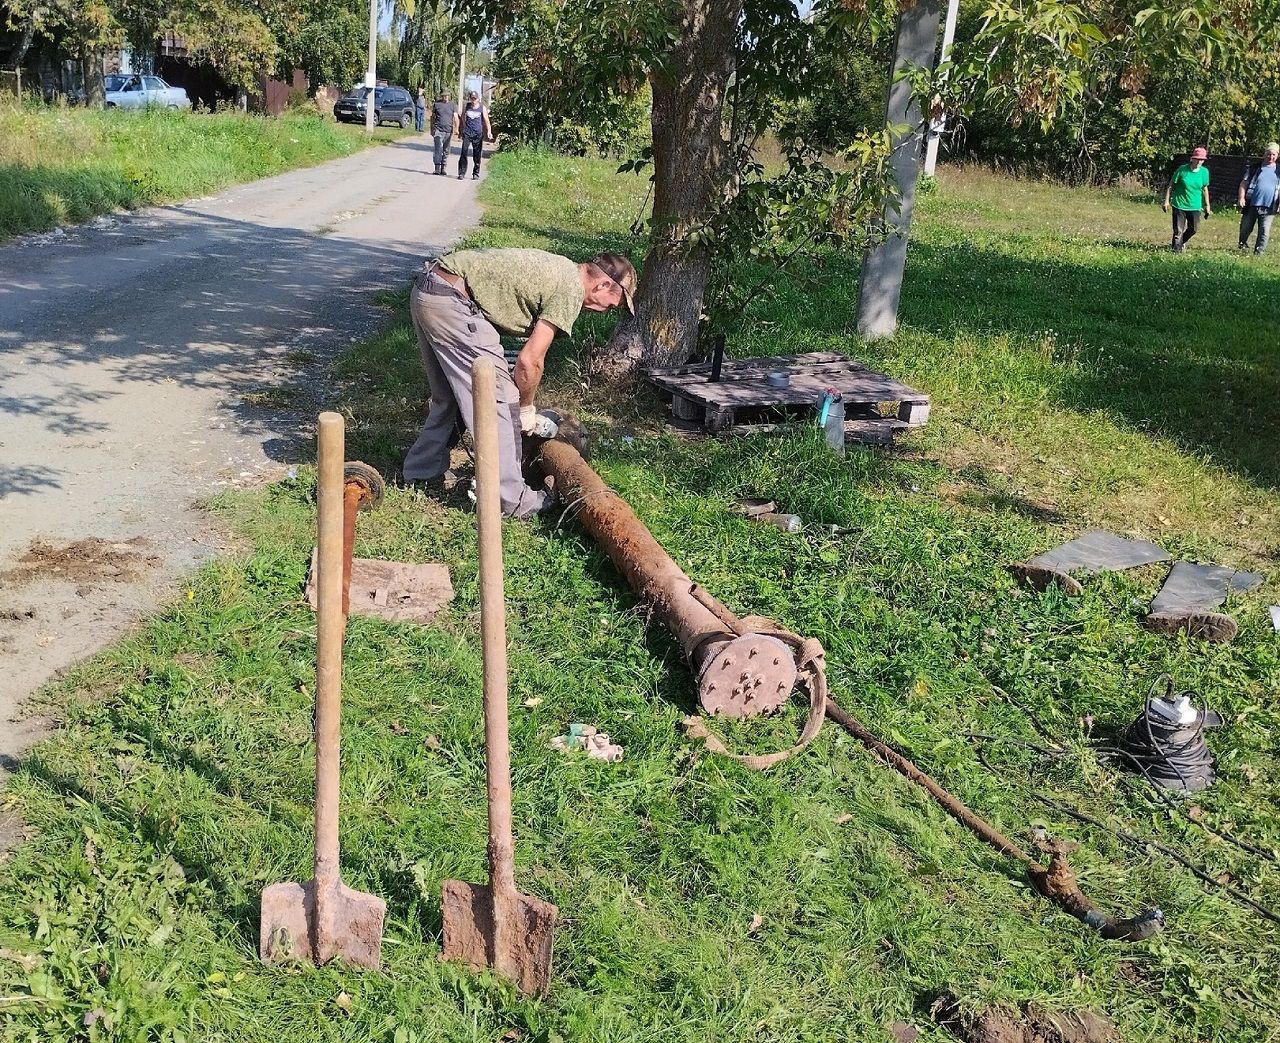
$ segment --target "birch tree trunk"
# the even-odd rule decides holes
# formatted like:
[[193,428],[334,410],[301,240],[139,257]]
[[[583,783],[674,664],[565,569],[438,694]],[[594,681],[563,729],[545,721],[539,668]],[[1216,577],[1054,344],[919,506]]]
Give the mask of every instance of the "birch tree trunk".
[[916,185],[919,175],[923,137],[921,101],[913,95],[909,81],[893,79],[898,73],[912,67],[934,69],[939,21],[944,0],[920,0],[900,14],[895,41],[894,66],[886,97],[886,124],[907,129],[894,135],[891,164],[899,198],[885,207],[883,221],[887,234],[882,243],[864,252],[860,273],[857,318],[858,333],[869,340],[892,337],[896,332]]

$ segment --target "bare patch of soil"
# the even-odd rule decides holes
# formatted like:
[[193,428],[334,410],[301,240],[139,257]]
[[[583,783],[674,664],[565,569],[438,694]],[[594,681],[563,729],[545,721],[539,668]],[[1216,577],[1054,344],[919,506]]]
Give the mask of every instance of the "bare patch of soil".
[[135,537],[123,542],[113,542],[97,537],[91,537],[62,544],[55,544],[40,538],[34,539],[29,547],[17,560],[17,565],[0,576],[5,582],[16,586],[40,580],[53,580],[77,583],[108,582],[132,582],[160,563],[159,557],[145,552],[148,542],[144,537]]
[[0,808],[0,863],[7,859],[7,853],[18,846],[26,838],[27,832],[26,824],[14,810]]
[[931,1012],[933,1020],[967,1043],[1120,1043],[1120,1037],[1114,1025],[1106,1015],[1090,1010],[1053,1013],[1041,1010],[1031,1003],[1021,1012],[1010,1008],[992,1007],[966,1018],[954,996],[943,996],[932,1005]]

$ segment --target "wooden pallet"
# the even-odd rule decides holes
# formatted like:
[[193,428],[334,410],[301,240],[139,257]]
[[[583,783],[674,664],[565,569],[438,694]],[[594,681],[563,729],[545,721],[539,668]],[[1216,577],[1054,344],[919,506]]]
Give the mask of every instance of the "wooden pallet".
[[[647,381],[672,395],[672,413],[676,426],[700,424],[704,433],[745,432],[775,428],[776,424],[758,423],[762,414],[793,414],[805,408],[816,411],[827,387],[841,392],[846,412],[846,437],[852,440],[886,442],[906,428],[923,426],[929,419],[930,397],[838,353],[814,352],[790,356],[724,360],[719,383],[710,382],[710,362],[667,368],[652,368],[642,371]],[[766,381],[768,373],[785,370],[790,378],[787,387],[774,387]],[[887,415],[881,410],[884,405],[896,406],[896,415]]]

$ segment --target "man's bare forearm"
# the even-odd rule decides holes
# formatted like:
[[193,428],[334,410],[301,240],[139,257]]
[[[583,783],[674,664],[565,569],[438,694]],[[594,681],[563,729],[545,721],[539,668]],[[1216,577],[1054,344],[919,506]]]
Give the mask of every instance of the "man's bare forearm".
[[544,364],[540,361],[536,362],[522,356],[517,359],[513,372],[512,377],[519,393],[520,406],[531,406],[535,404],[536,394],[544,372]]

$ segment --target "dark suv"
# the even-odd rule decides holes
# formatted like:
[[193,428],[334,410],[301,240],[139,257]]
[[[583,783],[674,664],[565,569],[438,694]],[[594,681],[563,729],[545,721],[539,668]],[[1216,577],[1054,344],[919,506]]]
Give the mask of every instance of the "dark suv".
[[[375,88],[375,124],[379,125],[386,122],[397,123],[401,129],[407,129],[414,125],[414,100],[405,88],[387,86]],[[338,122],[353,123],[365,123],[368,88],[360,87],[340,99],[335,105],[334,115]]]

